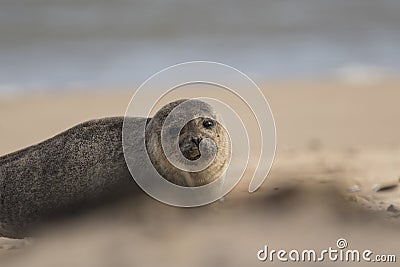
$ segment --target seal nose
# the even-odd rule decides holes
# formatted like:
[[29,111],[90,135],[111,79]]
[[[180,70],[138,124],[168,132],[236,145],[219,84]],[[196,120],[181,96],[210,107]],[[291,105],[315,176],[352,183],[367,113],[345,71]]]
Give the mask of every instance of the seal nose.
[[198,138],[192,138],[191,141],[197,145],[195,146],[199,146],[199,145],[202,140],[202,138],[200,137],[196,137]]

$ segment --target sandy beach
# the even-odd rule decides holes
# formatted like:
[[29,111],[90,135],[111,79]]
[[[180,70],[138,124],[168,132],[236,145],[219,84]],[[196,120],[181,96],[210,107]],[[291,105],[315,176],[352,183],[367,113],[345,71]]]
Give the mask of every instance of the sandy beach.
[[[257,266],[281,263],[257,260],[257,251],[267,245],[275,249],[322,249],[335,246],[338,238],[345,238],[352,249],[370,249],[376,254],[392,254],[400,256],[399,242],[400,238],[400,169],[399,78],[386,78],[381,80],[352,83],[344,80],[324,79],[317,81],[263,81],[260,85],[273,111],[277,129],[277,148],[275,161],[267,179],[261,188],[253,194],[246,192],[250,177],[245,176],[237,187],[221,201],[205,207],[192,209],[173,208],[157,202],[144,194],[140,198],[115,205],[40,230],[40,238],[21,240],[0,239],[0,266],[161,266],[218,266]],[[76,124],[90,119],[114,116],[123,116],[133,91],[123,88],[94,93],[83,92],[0,97],[0,156],[44,140]],[[332,262],[315,262],[315,266],[327,265],[332,266]],[[385,263],[395,267],[397,263]],[[256,164],[250,161],[250,168]],[[340,261],[334,265],[343,266]],[[354,265],[363,266],[362,262]]]

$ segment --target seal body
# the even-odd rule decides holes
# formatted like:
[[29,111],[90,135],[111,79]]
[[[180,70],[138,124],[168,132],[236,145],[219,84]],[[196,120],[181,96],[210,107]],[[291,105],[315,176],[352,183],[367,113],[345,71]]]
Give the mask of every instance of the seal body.
[[[136,183],[132,179],[124,159],[121,138],[123,116],[91,121],[81,124],[39,144],[0,158],[0,235],[10,237],[24,237],[32,227],[44,220],[65,212],[75,212],[83,207],[95,205],[108,200],[118,198],[138,190]],[[132,120],[147,120],[144,118],[132,118]]]
[[[175,152],[185,156],[186,160],[197,160],[200,156],[202,138],[212,138],[218,145],[218,150],[214,161],[204,170],[197,172],[184,171],[173,166],[165,156],[161,142],[161,131],[166,118],[171,111],[186,100],[179,100],[168,104],[159,110],[153,118],[131,118],[121,117],[107,118],[85,122],[41,143],[0,158],[0,235],[10,237],[24,237],[37,225],[52,219],[78,212],[84,209],[119,199],[126,196],[135,196],[140,191],[131,174],[146,179],[148,175],[144,159],[149,157],[155,169],[167,180],[181,186],[201,186],[216,180],[221,176],[227,163],[230,150],[227,132],[210,118],[197,118],[188,122],[179,133],[179,149]],[[128,144],[134,151],[132,157],[135,167],[132,171],[128,168],[123,143],[123,127],[125,123],[129,125],[130,137]],[[212,113],[211,106],[205,106],[208,112]],[[146,130],[144,135],[141,125],[145,125]]]

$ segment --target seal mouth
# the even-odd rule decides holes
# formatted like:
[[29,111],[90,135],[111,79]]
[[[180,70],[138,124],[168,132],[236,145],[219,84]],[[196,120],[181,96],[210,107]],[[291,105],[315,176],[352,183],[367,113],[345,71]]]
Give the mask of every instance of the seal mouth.
[[181,144],[181,151],[184,157],[189,160],[194,161],[200,158],[201,157],[201,153],[199,148],[199,144],[197,144],[193,142],[189,143],[182,146]]
[[196,149],[194,153],[192,153],[192,154],[188,159],[193,161],[199,159],[201,157],[201,153],[200,153],[199,149]]
[[189,145],[191,146],[187,146],[182,152],[182,153],[186,159],[193,161],[194,161],[200,158],[201,157],[201,153],[198,147],[197,146]]

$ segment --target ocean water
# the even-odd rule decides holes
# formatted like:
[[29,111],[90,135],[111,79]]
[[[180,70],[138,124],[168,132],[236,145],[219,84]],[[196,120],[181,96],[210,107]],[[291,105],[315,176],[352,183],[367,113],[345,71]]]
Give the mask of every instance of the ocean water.
[[135,1],[121,0],[0,0],[0,92],[23,92],[40,89],[59,90],[83,85],[88,87],[138,84],[156,72],[173,64],[194,60],[206,60],[222,62],[237,68],[256,79],[275,79],[310,78],[333,75],[353,70],[389,73],[398,73],[400,69],[400,0],[306,0],[244,1],[234,0],[206,1],[184,0]]

